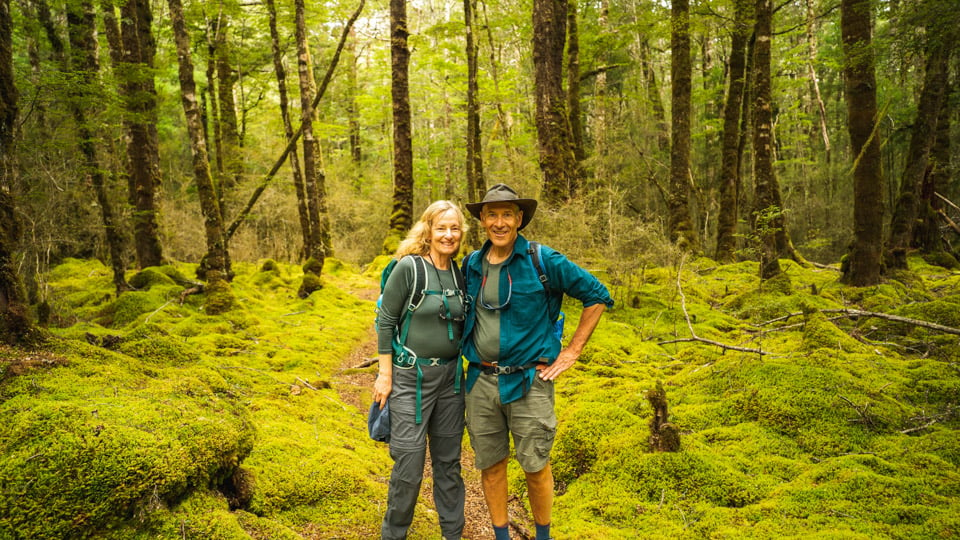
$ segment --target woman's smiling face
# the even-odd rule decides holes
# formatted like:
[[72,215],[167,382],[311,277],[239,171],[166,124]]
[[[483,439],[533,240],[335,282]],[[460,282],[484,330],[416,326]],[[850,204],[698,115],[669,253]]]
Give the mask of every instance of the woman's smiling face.
[[457,253],[460,245],[462,234],[462,224],[459,219],[457,213],[452,210],[448,210],[438,216],[432,225],[430,246],[431,252],[442,257],[451,257]]

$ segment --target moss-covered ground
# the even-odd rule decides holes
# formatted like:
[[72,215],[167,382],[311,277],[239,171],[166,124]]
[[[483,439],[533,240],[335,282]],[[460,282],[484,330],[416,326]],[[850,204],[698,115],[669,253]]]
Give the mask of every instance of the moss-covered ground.
[[[910,270],[874,287],[859,289],[840,285],[838,272],[783,263],[788,279],[760,287],[755,262],[721,266],[703,258],[674,268],[645,268],[643,275],[611,288],[618,305],[607,312],[578,364],[557,382],[558,435],[553,457],[557,487],[553,530],[557,539],[650,538],[950,538],[960,537],[960,423],[960,337],[887,319],[843,317],[832,309],[853,308],[960,327],[960,275],[912,259]],[[302,269],[271,261],[234,265],[235,308],[214,316],[203,313],[203,295],[180,296],[192,265],[151,268],[127,277],[140,290],[115,298],[109,269],[96,261],[71,260],[50,272],[51,336],[42,350],[0,349],[0,538],[210,538],[377,538],[391,462],[386,447],[366,437],[365,410],[349,403],[340,387],[345,359],[372,338],[373,298],[382,259],[364,271],[328,259],[320,288],[301,300]],[[680,431],[680,452],[652,453],[649,422],[653,412],[646,396],[659,382],[666,391],[670,422]],[[439,538],[434,516],[421,507],[410,538]],[[523,498],[522,472],[511,464],[511,489]],[[577,323],[579,307],[566,302],[568,336]]]

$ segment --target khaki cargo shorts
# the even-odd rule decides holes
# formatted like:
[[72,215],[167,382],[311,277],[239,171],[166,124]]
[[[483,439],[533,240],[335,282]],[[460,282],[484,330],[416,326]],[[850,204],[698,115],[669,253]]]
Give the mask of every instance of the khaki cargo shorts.
[[537,472],[543,469],[548,463],[556,432],[557,421],[554,409],[554,383],[536,377],[531,388],[523,398],[505,405],[501,405],[497,383],[497,375],[481,373],[466,398],[466,422],[471,444],[474,450],[476,467],[482,470],[491,467],[510,455],[510,435],[512,434],[517,460],[525,472]]

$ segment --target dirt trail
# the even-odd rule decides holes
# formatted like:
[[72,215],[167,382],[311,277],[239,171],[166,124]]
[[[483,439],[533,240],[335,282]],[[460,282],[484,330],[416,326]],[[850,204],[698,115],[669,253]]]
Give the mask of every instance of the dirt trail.
[[[369,408],[369,403],[364,400],[369,399],[376,371],[373,367],[361,370],[351,369],[361,365],[376,356],[376,348],[375,335],[371,329],[369,340],[359,347],[341,364],[341,368],[335,379],[335,386],[343,401],[354,406],[365,416]],[[463,536],[464,540],[480,540],[493,538],[493,534],[483,497],[479,472],[474,466],[474,456],[469,444],[465,444],[462,453],[462,474],[466,488],[465,517],[466,522]],[[430,465],[428,452],[420,498],[431,508],[435,508],[432,495],[432,469]],[[525,538],[524,531],[514,530],[514,538]]]

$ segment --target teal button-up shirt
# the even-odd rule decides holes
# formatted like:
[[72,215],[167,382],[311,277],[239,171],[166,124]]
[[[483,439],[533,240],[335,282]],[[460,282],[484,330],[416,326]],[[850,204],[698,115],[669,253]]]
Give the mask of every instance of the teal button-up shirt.
[[[500,266],[499,295],[501,302],[510,296],[509,304],[500,310],[500,366],[519,366],[536,362],[552,364],[563,346],[553,334],[553,323],[560,311],[564,294],[581,301],[584,307],[602,303],[609,308],[614,304],[606,287],[594,276],[551,248],[541,245],[541,264],[547,276],[551,295],[546,294],[532,263],[528,240],[519,235],[515,244],[513,254]],[[463,269],[468,297],[472,300],[465,322],[462,355],[470,362],[467,375],[467,391],[470,391],[480,372],[480,359],[474,342],[477,302],[483,276],[483,260],[492,243],[488,241],[479,250],[468,255]],[[506,404],[520,399],[533,383],[537,370],[531,368],[498,377],[501,404]]]

